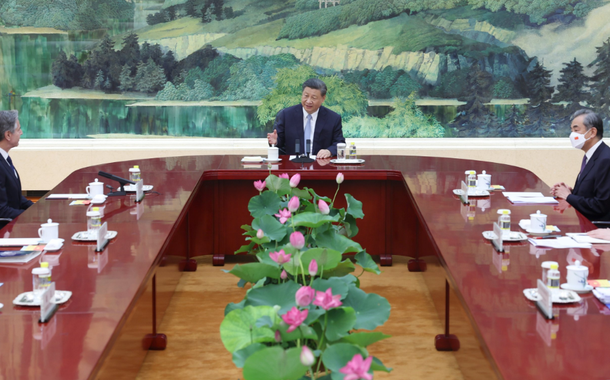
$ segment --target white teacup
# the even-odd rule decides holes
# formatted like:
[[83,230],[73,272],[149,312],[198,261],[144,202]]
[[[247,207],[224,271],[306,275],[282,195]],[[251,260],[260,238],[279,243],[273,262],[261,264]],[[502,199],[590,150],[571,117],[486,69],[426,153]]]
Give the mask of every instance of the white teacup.
[[539,210],[534,214],[530,214],[530,229],[528,229],[532,232],[539,232],[541,233],[546,231],[546,223],[547,217],[545,214],[541,214]]
[[486,171],[482,171],[482,174],[478,174],[477,177],[477,188],[480,190],[488,190],[491,186],[491,175],[487,174],[486,175]]
[[86,187],[86,193],[92,198],[96,196],[97,195],[103,195],[104,191],[104,187],[103,189],[104,183],[102,182],[98,182],[98,181],[97,177],[94,182],[89,183],[89,186]]
[[269,147],[268,150],[268,158],[266,158],[270,161],[277,161],[279,158],[279,148],[275,147]]
[[46,243],[53,239],[58,239],[58,229],[59,223],[52,222],[52,220],[48,219],[47,223],[45,223],[41,224],[41,228],[38,231],[39,237]]
[[586,266],[581,265],[580,261],[576,261],[575,265],[571,265],[567,266],[567,280],[568,286],[572,289],[585,289],[587,284],[588,270]]

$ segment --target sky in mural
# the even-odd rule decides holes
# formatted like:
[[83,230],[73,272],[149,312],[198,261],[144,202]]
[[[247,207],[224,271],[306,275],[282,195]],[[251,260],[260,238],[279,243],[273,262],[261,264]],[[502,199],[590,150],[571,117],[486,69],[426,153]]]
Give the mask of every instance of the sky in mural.
[[471,0],[351,0],[331,1],[307,0],[146,0],[65,0],[60,4],[51,0],[0,0],[0,109],[18,109],[26,135],[32,138],[67,138],[145,136],[263,137],[272,127],[275,115],[281,108],[300,102],[300,84],[309,77],[321,77],[330,88],[325,105],[342,115],[346,137],[561,137],[569,135],[569,114],[585,105],[607,115],[610,96],[610,26],[606,21],[610,11],[609,1]]

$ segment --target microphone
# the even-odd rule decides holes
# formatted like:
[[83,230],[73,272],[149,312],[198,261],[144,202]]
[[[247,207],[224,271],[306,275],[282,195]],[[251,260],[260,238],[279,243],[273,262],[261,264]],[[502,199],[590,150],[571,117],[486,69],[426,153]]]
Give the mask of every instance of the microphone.
[[296,156],[299,156],[300,154],[300,139],[295,139],[295,152]]
[[312,140],[308,139],[306,141],[306,146],[305,151],[306,149],[306,155],[309,156],[311,152],[311,141]]
[[101,171],[99,171],[98,174],[99,175],[106,178],[119,182],[120,185],[118,190],[116,192],[112,192],[107,195],[110,196],[126,195],[126,193],[124,189],[124,185],[129,183],[130,184],[135,184],[135,182],[126,179],[121,177],[116,176],[112,174]]

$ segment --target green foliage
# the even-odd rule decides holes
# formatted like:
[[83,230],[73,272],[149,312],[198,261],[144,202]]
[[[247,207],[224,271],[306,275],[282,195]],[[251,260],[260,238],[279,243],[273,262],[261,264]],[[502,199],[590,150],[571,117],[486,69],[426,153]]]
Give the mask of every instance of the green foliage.
[[254,353],[246,360],[243,371],[244,377],[249,380],[292,380],[301,378],[307,372],[308,368],[300,363],[301,349],[297,347],[285,350],[280,347],[276,346],[263,349]]
[[150,57],[146,63],[140,62],[137,67],[137,72],[135,78],[136,84],[136,88],[138,91],[150,93],[157,92],[162,89],[166,81],[165,73],[162,67],[156,64]]
[[596,47],[596,59],[588,67],[594,67],[594,72],[591,78],[592,83],[591,88],[592,92],[591,97],[593,104],[605,113],[609,112],[610,100],[610,38],[603,43],[602,46]]
[[66,30],[89,30],[101,28],[107,25],[109,20],[121,20],[126,21],[133,20],[134,14],[134,3],[123,0],[107,0],[103,1],[87,0],[65,0],[61,1],[49,0],[13,0],[0,3],[0,18],[7,26],[17,26],[51,27]]
[[429,137],[443,137],[445,130],[434,117],[425,115],[415,103],[416,99],[414,93],[405,100],[396,99],[394,105],[394,110],[383,119],[367,116],[353,118],[343,124],[343,130],[344,136],[351,138],[369,138],[373,137],[388,138]]
[[227,314],[221,323],[220,330],[221,339],[226,349],[231,353],[249,346],[254,343],[274,342],[274,332],[268,326],[257,327],[256,322],[262,317],[266,316],[279,323],[279,317],[275,309],[270,306],[248,306],[241,309],[236,309]]
[[505,9],[509,12],[520,14],[528,15],[531,22],[539,24],[546,22],[548,17],[555,13],[559,10],[563,10],[563,14],[573,14],[577,17],[583,17],[587,15],[594,5],[598,4],[598,0],[573,1],[575,0],[550,0],[552,1],[530,0],[467,0],[472,7],[484,7],[494,12]]
[[574,108],[579,107],[579,102],[588,100],[588,95],[584,89],[587,85],[590,79],[583,73],[583,66],[574,58],[572,62],[565,63],[561,71],[561,75],[559,79],[559,84],[557,87],[557,92],[553,97],[553,101],[557,102],[564,101],[571,102]]
[[237,264],[229,271],[226,271],[247,282],[255,283],[260,280],[266,277],[279,279],[280,275],[280,271],[278,267],[270,265],[263,263],[249,263],[241,265]]
[[440,82],[430,93],[431,96],[447,98],[461,98],[468,94],[465,86],[466,80],[469,70],[467,67],[449,72],[443,75]]
[[407,97],[413,92],[417,92],[422,86],[414,80],[403,70],[395,70],[388,66],[381,71],[372,70],[368,70],[347,72],[342,75],[346,81],[358,85],[361,90],[368,94],[369,98],[378,99],[385,99],[399,97]]
[[69,60],[63,50],[59,54],[57,59],[53,62],[51,71],[53,78],[53,84],[61,88],[70,88],[75,86],[79,86],[84,72],[82,67],[78,62],[75,56],[71,55]]
[[303,10],[312,10],[317,9],[319,8],[319,4],[318,0],[296,0],[296,9]]
[[515,86],[514,81],[509,78],[504,77],[495,82],[493,86],[493,98],[502,99],[510,99],[521,98],[522,96],[518,90]]

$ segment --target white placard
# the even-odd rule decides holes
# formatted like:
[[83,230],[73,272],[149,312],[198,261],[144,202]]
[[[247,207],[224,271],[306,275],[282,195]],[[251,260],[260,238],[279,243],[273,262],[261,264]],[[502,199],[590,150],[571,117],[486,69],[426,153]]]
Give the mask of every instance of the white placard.
[[107,222],[104,222],[101,227],[97,230],[97,242],[96,251],[101,252],[105,247],[108,241],[107,236],[108,229]]
[[503,252],[503,248],[502,231],[500,227],[497,222],[494,222],[493,227],[493,231],[495,235],[495,237],[492,241],[492,243],[497,251],[499,252]]
[[553,319],[552,300],[552,290],[547,287],[539,278],[537,281],[537,291],[539,299],[536,303],[538,307],[544,316],[548,319]]
[[41,294],[41,298],[40,311],[41,314],[39,322],[44,323],[48,321],[54,313],[57,306],[55,302],[55,284],[53,281],[48,288]]
[[463,181],[461,183],[461,189],[462,195],[461,195],[463,203],[467,204],[469,203],[468,198],[468,188],[467,184]]
[[143,189],[143,181],[140,181],[136,182],[136,202],[141,202],[143,199],[145,195]]

